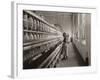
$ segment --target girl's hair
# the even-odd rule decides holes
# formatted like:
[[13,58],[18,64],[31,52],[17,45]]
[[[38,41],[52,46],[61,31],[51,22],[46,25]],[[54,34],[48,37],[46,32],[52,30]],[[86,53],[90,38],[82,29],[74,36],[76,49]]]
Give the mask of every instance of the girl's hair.
[[64,37],[69,37],[69,34],[66,34],[64,31],[63,36]]

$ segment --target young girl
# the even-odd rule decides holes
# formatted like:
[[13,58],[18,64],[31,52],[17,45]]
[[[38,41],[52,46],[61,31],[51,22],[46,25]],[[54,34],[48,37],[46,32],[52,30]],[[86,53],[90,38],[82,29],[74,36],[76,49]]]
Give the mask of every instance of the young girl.
[[62,54],[64,55],[63,59],[68,59],[68,50],[69,38],[69,34],[66,34],[64,31],[63,35],[63,39],[64,37],[63,42],[62,51],[63,53]]

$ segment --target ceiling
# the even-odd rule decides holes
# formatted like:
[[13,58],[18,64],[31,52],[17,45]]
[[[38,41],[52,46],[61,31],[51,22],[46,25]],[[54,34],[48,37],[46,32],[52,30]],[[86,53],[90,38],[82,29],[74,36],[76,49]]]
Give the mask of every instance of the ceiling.
[[70,12],[60,12],[46,11],[35,11],[36,14],[40,16],[41,14],[45,20],[51,24],[58,25],[55,27],[58,27],[63,31],[61,32],[66,31],[70,31],[71,30],[72,20],[71,21],[72,17],[72,13]]

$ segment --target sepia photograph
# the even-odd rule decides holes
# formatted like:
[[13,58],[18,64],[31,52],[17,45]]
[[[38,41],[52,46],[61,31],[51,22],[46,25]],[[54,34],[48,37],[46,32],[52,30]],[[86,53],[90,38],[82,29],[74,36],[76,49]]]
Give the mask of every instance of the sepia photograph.
[[23,57],[23,68],[24,70],[29,69],[33,69],[58,68],[78,67],[91,66],[91,13],[67,12],[51,11],[33,10],[23,10],[22,18],[23,24],[22,30],[23,38]]

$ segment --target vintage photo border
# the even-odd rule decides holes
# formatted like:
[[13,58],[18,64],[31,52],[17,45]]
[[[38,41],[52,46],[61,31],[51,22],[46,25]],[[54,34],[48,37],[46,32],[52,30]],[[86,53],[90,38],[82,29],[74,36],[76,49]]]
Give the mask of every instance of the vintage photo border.
[[[11,34],[12,38],[12,50],[11,59],[12,57],[11,64],[11,75],[13,78],[22,77],[41,77],[50,76],[48,77],[53,76],[57,76],[70,74],[83,73],[87,73],[96,72],[97,67],[96,60],[96,52],[94,48],[95,44],[94,41],[96,29],[96,8],[92,7],[81,6],[77,7],[79,5],[75,6],[67,6],[51,5],[34,4],[30,3],[12,2],[11,9],[12,7],[12,12],[11,10],[12,16],[12,22],[11,20],[12,28],[12,36]],[[51,11],[49,10],[53,11],[57,11],[74,12],[91,13],[91,66],[81,67],[75,67],[59,68],[43,69],[37,69],[23,70],[22,65],[23,65],[22,63],[23,61],[22,56],[23,54],[22,47],[23,49],[22,44],[23,44],[22,39],[22,23],[23,25],[22,20],[22,15],[23,9],[38,10]]]

